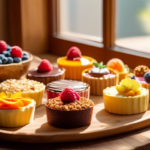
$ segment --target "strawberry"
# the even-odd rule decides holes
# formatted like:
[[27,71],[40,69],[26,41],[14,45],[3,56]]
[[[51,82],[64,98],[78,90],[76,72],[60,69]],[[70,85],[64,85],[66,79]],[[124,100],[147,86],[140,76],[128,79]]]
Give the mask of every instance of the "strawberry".
[[47,72],[52,70],[53,69],[52,65],[47,59],[43,59],[39,66],[38,67],[38,72]]
[[65,102],[72,102],[76,100],[79,100],[80,98],[80,97],[73,89],[66,87],[68,88],[65,88],[62,92],[60,96],[61,100]]
[[[82,55],[80,49],[77,47],[74,46],[70,48],[67,53],[67,59],[69,60],[80,60],[80,59]],[[77,58],[78,58],[79,59],[77,59]]]
[[1,55],[3,51],[6,51],[7,47],[7,45],[5,41],[1,40],[0,41],[0,53]]
[[18,46],[13,46],[11,52],[10,52],[12,57],[18,57],[22,58],[22,49]]

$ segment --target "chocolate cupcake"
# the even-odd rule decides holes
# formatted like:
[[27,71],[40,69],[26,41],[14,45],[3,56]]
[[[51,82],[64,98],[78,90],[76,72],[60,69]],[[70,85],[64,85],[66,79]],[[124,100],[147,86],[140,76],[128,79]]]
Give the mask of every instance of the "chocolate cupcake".
[[54,99],[49,99],[47,103],[46,104],[46,108],[47,120],[50,125],[61,128],[76,128],[85,126],[90,125],[92,117],[93,112],[93,108],[94,104],[91,100],[87,99],[84,97],[80,97],[73,89],[69,88],[65,88],[61,94],[60,97],[52,98]]
[[62,79],[66,78],[65,77],[65,69],[63,68],[56,67],[52,67],[52,66],[48,60],[43,60],[37,69],[33,69],[28,71],[27,76],[28,79],[35,80],[40,82],[46,85],[46,84],[51,82],[54,81]]
[[46,87],[47,95],[48,99],[54,98],[59,96],[61,92],[62,92],[64,88],[69,87],[71,88],[79,94],[79,96],[87,98],[89,98],[90,92],[90,86],[86,83],[80,81],[70,80],[57,80],[59,81],[54,81],[50,83],[48,83]]

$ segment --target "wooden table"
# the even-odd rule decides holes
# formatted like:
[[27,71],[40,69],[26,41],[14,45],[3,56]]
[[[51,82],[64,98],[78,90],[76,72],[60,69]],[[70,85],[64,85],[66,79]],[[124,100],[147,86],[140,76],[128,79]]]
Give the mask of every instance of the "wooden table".
[[[95,149],[100,150],[107,150],[105,149],[117,150],[138,149],[136,150],[143,149],[150,149],[150,127],[149,127],[136,131],[132,132],[111,137],[93,140],[87,141],[78,142],[62,143],[57,143],[37,144],[31,143],[33,144],[25,143],[10,142],[8,141],[0,140],[0,150],[11,150],[22,149],[22,150],[26,149],[30,150],[31,149],[41,150],[42,149],[51,149],[56,150],[54,149],[61,150],[71,149],[84,150],[91,150]],[[46,58],[50,60],[52,62],[56,62],[56,56],[44,55],[41,56],[41,58]],[[34,60],[30,68],[32,68],[36,63]]]

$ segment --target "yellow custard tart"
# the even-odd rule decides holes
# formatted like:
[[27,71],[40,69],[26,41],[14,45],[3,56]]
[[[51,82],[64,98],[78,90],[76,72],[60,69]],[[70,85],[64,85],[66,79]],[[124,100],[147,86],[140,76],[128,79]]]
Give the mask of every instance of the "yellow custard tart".
[[45,90],[45,86],[44,84],[33,80],[25,79],[15,80],[17,79],[9,79],[11,80],[7,80],[1,83],[0,84],[0,92],[6,92],[4,93],[10,92],[14,94],[14,93],[21,92],[21,95],[24,97],[29,97],[35,100],[36,102],[36,106],[37,108],[40,104],[41,106],[43,94]]
[[33,121],[35,110],[36,103],[33,99],[29,98],[26,98],[22,97],[20,92],[16,93],[12,95],[9,93],[7,93],[7,95],[3,92],[1,93],[0,94],[0,126],[5,127],[16,127],[23,126],[27,124],[28,124]]
[[[118,76],[117,72],[109,68],[107,70],[106,65],[100,65],[103,62],[99,63],[94,63],[94,65],[99,65],[101,66],[98,67],[92,67],[94,68],[85,69],[82,73],[82,81],[88,83],[90,86],[90,94],[95,95],[103,95],[103,91],[105,88],[117,85],[118,81]],[[102,66],[103,68],[99,69],[101,68],[98,68]]]
[[66,69],[65,76],[66,79],[79,80],[81,80],[82,75],[82,71],[93,66],[93,62],[96,62],[96,60],[90,57],[86,56],[82,56],[80,51],[77,47],[73,46],[75,47],[72,47],[68,50],[67,55],[68,56],[58,58],[57,61],[57,63],[60,68],[64,68]]
[[112,69],[116,71],[117,71],[117,72],[119,75],[119,82],[123,79],[127,78],[128,76],[129,71],[129,67],[123,63],[123,61],[117,58],[114,58],[110,60],[107,62],[107,67]]
[[116,114],[127,115],[140,113],[144,112],[148,109],[149,99],[149,90],[144,88],[140,87],[140,84],[135,80],[129,78],[125,78],[127,79],[122,80],[119,85],[108,88],[107,88],[103,91],[103,95],[105,108],[107,111]]

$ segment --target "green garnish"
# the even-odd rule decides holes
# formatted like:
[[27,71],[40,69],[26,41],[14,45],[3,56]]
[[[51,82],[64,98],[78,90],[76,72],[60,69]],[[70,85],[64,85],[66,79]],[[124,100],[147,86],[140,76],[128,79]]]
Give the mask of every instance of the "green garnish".
[[95,62],[93,63],[95,67],[99,68],[100,70],[107,67],[107,65],[103,65],[103,62],[97,63]]

